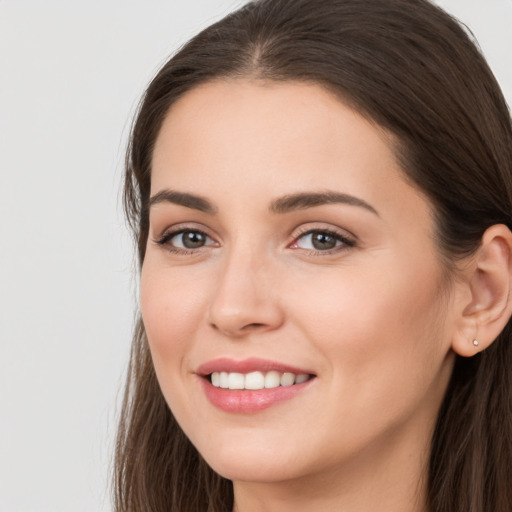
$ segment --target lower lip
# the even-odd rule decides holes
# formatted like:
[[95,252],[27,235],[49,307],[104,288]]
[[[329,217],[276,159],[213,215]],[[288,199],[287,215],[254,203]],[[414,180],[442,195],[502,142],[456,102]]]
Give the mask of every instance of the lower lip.
[[213,386],[209,380],[205,378],[201,378],[204,391],[209,401],[216,407],[226,412],[243,414],[259,412],[272,406],[282,401],[288,400],[293,398],[303,391],[315,378],[311,378],[304,383],[259,390],[231,390]]

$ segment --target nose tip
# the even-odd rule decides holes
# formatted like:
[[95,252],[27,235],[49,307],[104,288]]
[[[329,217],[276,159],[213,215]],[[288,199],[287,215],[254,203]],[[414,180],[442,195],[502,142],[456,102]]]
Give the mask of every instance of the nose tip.
[[258,332],[262,332],[276,328],[279,324],[267,318],[265,322],[251,322],[249,318],[245,317],[243,313],[231,312],[233,313],[221,312],[215,315],[210,322],[212,327],[217,331],[228,337],[242,337],[248,334]]
[[[276,329],[283,323],[283,317],[278,306],[270,301],[264,303],[248,300],[249,298],[246,293],[243,301],[238,301],[236,308],[228,308],[226,302],[226,295],[223,296],[224,307],[217,301],[210,309],[210,324],[213,328],[226,336],[233,337],[242,337],[251,333],[260,333]],[[235,300],[233,296],[230,300]]]
[[226,269],[224,273],[219,279],[209,307],[209,322],[212,328],[228,337],[242,337],[251,333],[260,333],[276,329],[284,322],[284,316],[275,294],[268,284],[270,280],[269,275],[256,274],[251,268],[236,268],[234,266]]

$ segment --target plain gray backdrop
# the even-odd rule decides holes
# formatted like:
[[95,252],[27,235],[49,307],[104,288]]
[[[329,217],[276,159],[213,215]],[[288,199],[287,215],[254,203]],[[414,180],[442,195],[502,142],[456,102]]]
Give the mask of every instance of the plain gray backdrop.
[[[169,54],[199,30],[244,2],[235,0],[43,0],[0,0],[0,497],[0,512],[91,512],[110,511],[108,479],[116,417],[129,348],[137,291],[131,242],[123,220],[119,199],[124,149],[132,115],[145,85]],[[440,4],[455,14],[472,29],[512,104],[512,0],[439,0]]]

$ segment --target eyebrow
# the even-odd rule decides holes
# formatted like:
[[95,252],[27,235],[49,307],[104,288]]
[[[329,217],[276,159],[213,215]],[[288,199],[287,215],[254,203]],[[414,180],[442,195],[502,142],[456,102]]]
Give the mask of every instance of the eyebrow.
[[181,192],[166,189],[160,191],[150,198],[149,203],[149,208],[157,204],[166,202],[179,205],[211,214],[215,214],[217,210],[208,200],[203,197],[195,195],[189,193]]
[[275,213],[285,213],[293,211],[306,209],[327,204],[344,204],[363,208],[378,216],[379,215],[376,209],[364,200],[348,194],[330,191],[312,193],[310,192],[292,194],[279,198],[272,202],[270,210]]
[[[362,199],[356,197],[348,194],[331,191],[324,191],[322,192],[304,192],[286,195],[273,201],[269,208],[272,213],[282,214],[294,211],[307,209],[328,204],[344,204],[363,208],[378,216],[380,215],[375,208]],[[168,202],[210,214],[217,214],[217,208],[209,201],[204,197],[184,192],[180,192],[168,189],[163,189],[150,198],[149,203],[149,207],[162,203]]]

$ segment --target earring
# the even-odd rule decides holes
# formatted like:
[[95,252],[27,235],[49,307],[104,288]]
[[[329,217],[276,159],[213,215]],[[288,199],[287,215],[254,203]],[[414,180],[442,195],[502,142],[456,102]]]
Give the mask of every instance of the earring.
[[478,340],[474,339],[473,342],[473,344],[476,348],[479,344]]

